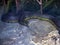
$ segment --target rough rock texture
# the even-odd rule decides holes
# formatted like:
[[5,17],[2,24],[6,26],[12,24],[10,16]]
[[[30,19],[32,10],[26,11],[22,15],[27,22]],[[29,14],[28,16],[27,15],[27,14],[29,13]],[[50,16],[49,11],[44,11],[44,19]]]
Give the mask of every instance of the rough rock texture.
[[48,36],[46,36],[40,41],[41,38],[38,38],[38,36],[33,39],[35,40],[31,41],[36,45],[60,45],[60,40],[59,35],[57,30],[55,31],[53,31],[48,34]]
[[[50,23],[46,21],[41,21],[41,20],[40,21],[36,19],[35,20],[29,20],[29,24],[28,25],[29,27],[26,27],[26,26],[21,25],[17,23],[2,23],[2,22],[0,22],[1,24],[5,24],[5,27],[2,28],[0,28],[0,30],[3,30],[0,32],[0,45],[59,45],[60,42],[60,38],[57,29]],[[2,25],[0,25],[1,27]],[[35,25],[35,24],[37,24]],[[53,28],[51,29],[51,28]],[[36,22],[37,22],[37,23]],[[34,24],[34,25],[33,25]],[[4,26],[4,25],[3,25]],[[36,28],[37,27],[37,28]],[[47,30],[47,31],[46,31]]]
[[34,31],[35,35],[33,39],[33,43],[36,45],[59,45],[60,43],[60,35],[59,35],[57,30],[56,27],[47,21],[44,21],[36,19],[31,19],[30,21],[29,19],[29,24],[28,24],[30,29],[33,31],[32,33],[31,33],[32,35]]

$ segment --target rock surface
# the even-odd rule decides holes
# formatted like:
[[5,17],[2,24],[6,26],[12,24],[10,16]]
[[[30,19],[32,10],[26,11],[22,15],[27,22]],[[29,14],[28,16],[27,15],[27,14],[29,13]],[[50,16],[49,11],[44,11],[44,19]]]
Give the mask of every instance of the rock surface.
[[[6,25],[5,26],[4,28],[0,28],[0,30],[3,29],[0,34],[0,44],[3,45],[59,45],[60,43],[60,39],[57,29],[50,23],[46,21],[43,21],[35,19],[33,20],[34,19],[30,20],[29,19],[29,24],[28,25],[29,27],[18,24],[19,23],[1,23]],[[1,26],[2,26],[2,25],[1,24]],[[51,28],[52,28],[52,29],[51,30]]]
[[60,36],[59,38],[60,35],[59,35],[57,30],[56,27],[49,22],[48,21],[44,21],[36,19],[32,19],[30,20],[29,21],[29,25],[28,23],[29,28],[33,31],[31,34],[33,34],[34,31],[35,36],[34,34],[34,37],[32,43],[34,43],[36,45],[59,45],[60,43]]
[[36,19],[31,19],[33,20],[29,20],[29,24],[28,25],[30,29],[36,33],[37,33],[41,36],[45,36],[50,32],[54,30],[57,30],[55,26],[53,26],[50,22],[46,21],[44,21]]

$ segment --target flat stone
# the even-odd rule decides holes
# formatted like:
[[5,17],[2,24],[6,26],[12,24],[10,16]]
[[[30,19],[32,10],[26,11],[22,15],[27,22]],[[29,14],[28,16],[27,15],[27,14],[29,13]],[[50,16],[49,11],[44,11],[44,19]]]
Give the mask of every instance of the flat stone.
[[29,23],[28,25],[31,30],[36,33],[40,35],[41,36],[45,36],[49,33],[54,30],[57,30],[55,26],[50,23],[51,22],[41,20],[35,19],[31,19],[30,18]]

